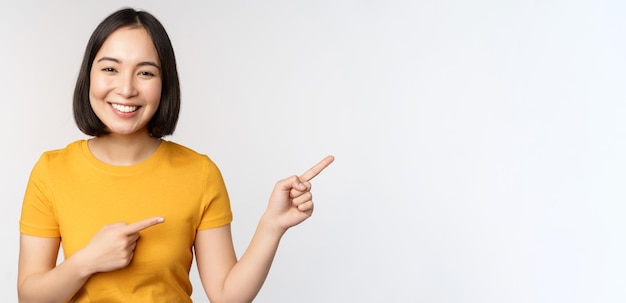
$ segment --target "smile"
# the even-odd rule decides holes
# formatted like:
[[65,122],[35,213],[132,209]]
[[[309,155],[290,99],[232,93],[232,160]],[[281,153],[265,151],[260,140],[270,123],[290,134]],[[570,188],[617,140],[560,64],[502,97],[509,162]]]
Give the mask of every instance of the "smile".
[[119,104],[111,103],[111,106],[116,110],[125,113],[130,113],[135,111],[139,109],[140,106],[133,106],[123,105]]

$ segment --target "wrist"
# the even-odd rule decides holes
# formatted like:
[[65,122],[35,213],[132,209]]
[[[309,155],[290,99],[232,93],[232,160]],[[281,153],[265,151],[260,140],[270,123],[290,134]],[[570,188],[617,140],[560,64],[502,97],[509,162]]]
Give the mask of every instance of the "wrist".
[[92,275],[96,273],[93,262],[89,262],[84,249],[81,249],[72,255],[67,261],[69,261],[75,269],[77,276],[81,278],[88,278]]
[[282,237],[288,228],[283,227],[277,219],[266,211],[261,217],[257,228],[267,234],[278,237],[278,238]]

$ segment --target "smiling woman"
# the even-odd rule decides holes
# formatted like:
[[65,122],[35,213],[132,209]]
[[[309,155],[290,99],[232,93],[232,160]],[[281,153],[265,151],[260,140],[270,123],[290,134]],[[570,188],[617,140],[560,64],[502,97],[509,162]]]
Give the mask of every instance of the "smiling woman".
[[144,141],[149,146],[154,146],[144,155],[133,160],[143,160],[153,152],[159,144],[150,133],[147,126],[159,106],[162,89],[158,54],[150,36],[143,27],[123,27],[113,32],[106,40],[96,55],[90,74],[90,89],[89,98],[91,107],[96,115],[105,125],[108,135],[95,138],[90,141],[90,150],[99,158],[107,157],[106,144],[101,144],[101,140],[111,140],[122,135],[129,140],[136,142]]
[[[189,302],[192,290],[189,273],[194,251],[202,284],[209,299],[214,302],[249,302],[254,299],[264,282],[281,239],[286,230],[312,216],[313,206],[310,181],[335,159],[331,155],[300,176],[293,176],[277,182],[251,243],[239,261],[235,257],[230,228],[232,217],[229,198],[220,171],[208,156],[161,138],[174,132],[180,106],[180,91],[173,48],[163,26],[150,13],[123,8],[106,18],[95,30],[87,46],[74,93],[74,115],[79,129],[94,138],[73,142],[63,149],[45,152],[32,170],[22,208],[18,284],[19,302]],[[55,260],[62,244],[65,260],[57,265]]]

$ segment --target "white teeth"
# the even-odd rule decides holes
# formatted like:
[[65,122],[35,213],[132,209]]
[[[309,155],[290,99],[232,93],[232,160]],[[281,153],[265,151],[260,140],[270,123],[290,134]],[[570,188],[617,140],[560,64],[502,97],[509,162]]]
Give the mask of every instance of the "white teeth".
[[117,104],[111,104],[113,108],[121,112],[128,113],[136,111],[139,107],[140,106],[129,106]]

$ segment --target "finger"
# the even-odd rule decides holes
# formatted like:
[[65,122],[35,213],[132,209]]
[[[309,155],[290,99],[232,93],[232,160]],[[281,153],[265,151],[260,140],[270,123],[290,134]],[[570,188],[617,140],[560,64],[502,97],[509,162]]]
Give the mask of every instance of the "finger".
[[298,176],[293,175],[285,179],[278,181],[275,186],[275,189],[287,192],[291,192],[291,190],[295,190],[304,191],[306,190],[306,186],[303,184]]
[[304,194],[303,195],[293,199],[292,202],[296,206],[304,203],[308,201],[312,200],[312,194],[309,192],[308,192]]
[[140,237],[139,232],[135,232],[133,233],[127,234],[128,243],[132,243],[137,241],[139,238]]
[[304,188],[299,189],[295,188],[295,187],[290,190],[290,197],[292,198],[296,198],[300,196],[305,193],[310,192],[312,185],[310,182],[303,182]]
[[297,207],[299,211],[304,212],[310,215],[312,213],[314,206],[313,201],[306,201],[308,202],[298,205]]
[[146,219],[133,223],[127,225],[125,229],[126,229],[127,234],[135,233],[150,227],[164,222],[164,218],[160,217],[152,217],[154,218],[150,218]]
[[137,242],[133,242],[129,245],[128,249],[131,253],[132,252],[136,249],[136,246]]
[[312,179],[316,176],[329,165],[334,161],[334,156],[330,155],[329,155],[317,164],[308,170],[300,176],[300,179],[306,182],[306,181],[310,181]]

